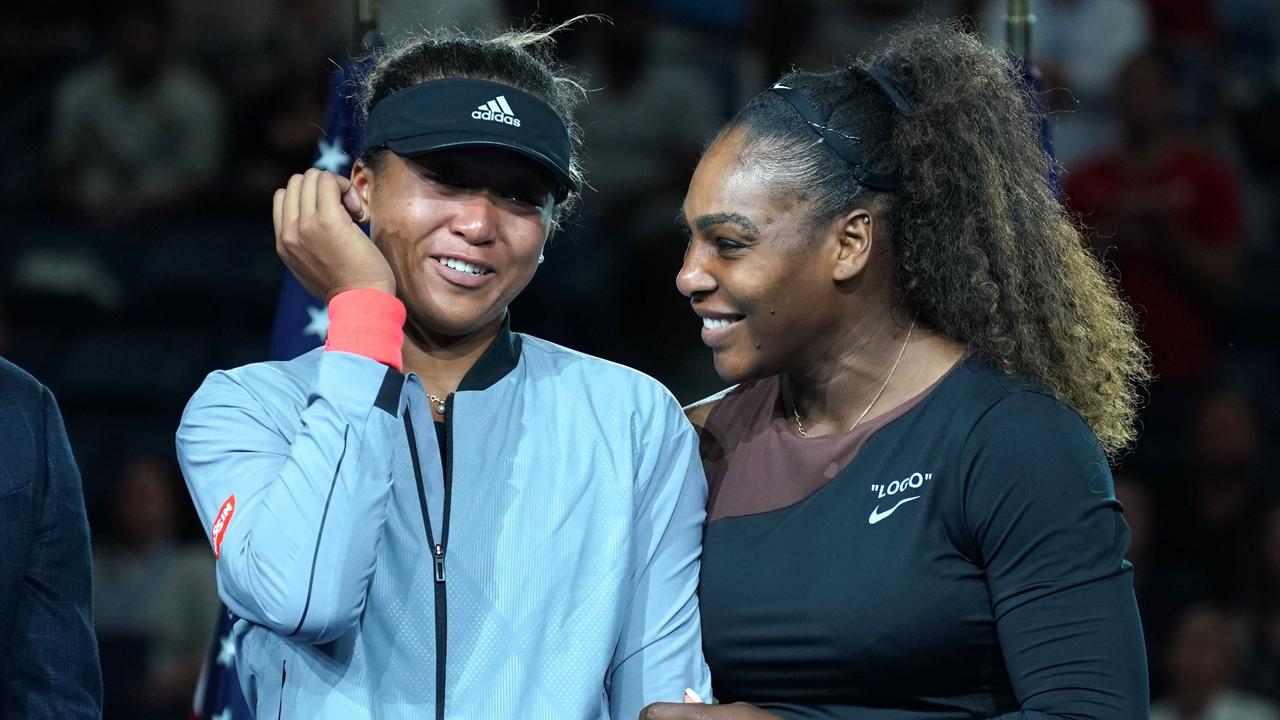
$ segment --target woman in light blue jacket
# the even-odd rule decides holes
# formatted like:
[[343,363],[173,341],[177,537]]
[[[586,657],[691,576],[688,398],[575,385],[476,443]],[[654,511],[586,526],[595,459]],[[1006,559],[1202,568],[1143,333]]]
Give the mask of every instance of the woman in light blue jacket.
[[[544,34],[512,34],[491,40],[454,36],[419,39],[381,58],[366,82],[367,148],[348,179],[315,170],[294,177],[273,198],[278,254],[306,287],[328,303],[331,322],[326,346],[289,362],[260,363],[210,375],[189,403],[176,436],[188,487],[215,551],[220,596],[234,615],[241,682],[259,718],[635,718],[647,702],[679,699],[687,686],[708,693],[696,597],[706,487],[693,433],[674,398],[655,381],[635,371],[511,331],[506,307],[531,280],[556,219],[576,200],[579,178],[571,113],[582,92],[549,61]],[[372,243],[355,222],[370,222]]]

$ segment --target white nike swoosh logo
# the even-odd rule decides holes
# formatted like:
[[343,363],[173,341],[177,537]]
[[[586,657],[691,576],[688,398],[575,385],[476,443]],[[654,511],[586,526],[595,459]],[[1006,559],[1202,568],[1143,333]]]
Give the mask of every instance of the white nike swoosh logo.
[[913,496],[901,500],[883,513],[879,511],[879,507],[874,508],[868,519],[868,523],[873,525],[886,518],[894,512],[897,508],[906,503],[920,498],[922,496]]

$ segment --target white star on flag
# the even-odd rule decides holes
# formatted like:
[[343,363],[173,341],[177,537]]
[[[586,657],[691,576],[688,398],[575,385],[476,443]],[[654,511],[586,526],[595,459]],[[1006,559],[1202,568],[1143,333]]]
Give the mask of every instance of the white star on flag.
[[218,665],[224,666],[228,666],[234,661],[235,653],[235,646],[232,636],[229,634],[220,639],[220,647],[217,661]]
[[212,716],[211,720],[233,720],[232,715],[232,710],[229,708],[224,708],[223,710],[213,716]]
[[314,167],[338,174],[343,174],[353,159],[343,150],[341,138],[336,138],[331,144],[322,139],[319,142],[320,155],[314,163]]
[[310,317],[310,322],[303,331],[303,335],[314,335],[323,342],[326,338],[329,321],[326,308],[307,307],[307,311]]

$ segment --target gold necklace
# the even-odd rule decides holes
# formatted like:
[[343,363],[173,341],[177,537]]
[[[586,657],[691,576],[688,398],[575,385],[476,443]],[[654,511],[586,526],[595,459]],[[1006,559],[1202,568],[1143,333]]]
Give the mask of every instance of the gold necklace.
[[428,392],[427,396],[431,402],[435,405],[435,409],[438,414],[442,416],[444,415],[446,408],[445,400],[429,393]]
[[[904,354],[915,325],[915,318],[911,323],[899,353],[884,382],[869,404],[849,429],[850,432],[858,426],[878,401],[886,389]],[[804,438],[810,437],[803,426],[794,398],[794,392],[791,404],[799,435]]]

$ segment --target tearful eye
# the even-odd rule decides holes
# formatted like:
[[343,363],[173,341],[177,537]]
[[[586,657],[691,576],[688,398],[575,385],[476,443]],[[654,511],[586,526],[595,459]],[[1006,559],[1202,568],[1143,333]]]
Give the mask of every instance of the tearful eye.
[[504,198],[510,202],[526,207],[532,210],[536,210],[541,208],[543,204],[543,198],[540,198],[536,193],[516,191],[504,194]]
[[539,184],[531,183],[511,183],[491,186],[492,192],[506,202],[518,206],[521,210],[540,211],[546,205],[551,203],[551,192]]
[[465,189],[466,185],[458,178],[453,176],[440,174],[430,171],[424,171],[422,174],[429,182],[450,188],[457,189]]

